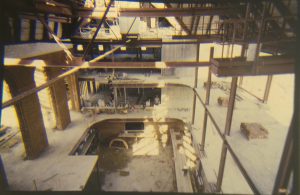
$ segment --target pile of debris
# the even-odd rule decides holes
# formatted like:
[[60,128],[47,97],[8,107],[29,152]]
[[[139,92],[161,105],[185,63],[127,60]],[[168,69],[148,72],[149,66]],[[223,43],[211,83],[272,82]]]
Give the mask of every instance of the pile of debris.
[[268,130],[264,128],[261,124],[257,123],[241,123],[240,127],[241,131],[248,139],[248,140],[253,139],[263,139],[268,138]]

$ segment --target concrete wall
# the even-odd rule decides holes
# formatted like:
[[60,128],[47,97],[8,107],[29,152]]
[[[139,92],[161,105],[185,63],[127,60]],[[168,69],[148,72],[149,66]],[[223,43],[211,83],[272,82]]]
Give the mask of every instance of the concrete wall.
[[193,94],[193,90],[187,87],[168,87],[166,88],[162,88],[162,98],[160,108],[163,108],[157,113],[159,114],[166,117],[171,117],[178,118],[182,120],[187,119],[187,121],[191,121],[192,119]]
[[150,119],[110,119],[98,122],[98,123],[93,124],[90,128],[96,129],[97,132],[98,130],[98,136],[100,140],[109,140],[115,137],[120,133],[125,130],[125,123],[128,122],[143,122],[144,124],[145,129],[154,128],[156,131],[160,125],[168,125],[168,129],[169,128],[179,129],[177,128],[183,129],[184,124],[181,120],[173,119],[166,119],[166,122],[153,122],[153,119],[149,118]]

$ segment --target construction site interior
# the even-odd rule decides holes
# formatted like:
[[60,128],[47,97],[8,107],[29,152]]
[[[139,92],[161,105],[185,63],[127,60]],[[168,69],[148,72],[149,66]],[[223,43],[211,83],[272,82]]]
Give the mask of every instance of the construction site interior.
[[252,194],[287,194],[299,192],[299,174],[294,140],[300,137],[295,133],[299,128],[299,99],[297,94],[300,89],[296,63],[296,31],[298,2],[294,0],[148,0],[31,0],[3,0],[1,4],[1,38],[4,43],[1,47],[1,73],[3,77],[2,92],[0,142],[0,191],[84,191],[113,192],[174,192],[197,193]]

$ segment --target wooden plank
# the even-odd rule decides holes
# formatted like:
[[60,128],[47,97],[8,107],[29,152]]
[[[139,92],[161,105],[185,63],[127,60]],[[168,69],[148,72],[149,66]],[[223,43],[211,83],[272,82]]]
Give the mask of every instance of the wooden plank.
[[177,147],[178,144],[181,144],[182,140],[176,140],[176,135],[173,129],[170,129],[171,140],[173,148],[174,157],[175,171],[177,187],[177,191],[180,192],[192,193],[193,191],[191,180],[189,173],[185,173],[187,174],[185,175],[183,170],[185,167],[186,162],[185,155],[180,153]]

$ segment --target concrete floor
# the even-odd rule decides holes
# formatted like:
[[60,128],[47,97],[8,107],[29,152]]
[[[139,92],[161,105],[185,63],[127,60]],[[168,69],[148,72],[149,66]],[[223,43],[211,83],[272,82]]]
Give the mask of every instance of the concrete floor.
[[[32,161],[24,161],[22,157],[24,153],[24,148],[22,144],[19,144],[7,151],[1,153],[11,189],[16,190],[35,190],[33,179],[37,184],[38,190],[81,190],[85,184],[98,158],[90,156],[72,157],[67,155],[88,126],[97,121],[112,118],[137,118],[142,117],[162,120],[166,117],[184,119],[182,120],[191,121],[192,101],[193,100],[191,89],[186,89],[183,87],[171,87],[162,90],[162,104],[150,111],[138,111],[127,115],[115,114],[102,114],[87,118],[83,115],[79,113],[71,112],[71,116],[72,122],[65,131],[56,131],[52,129],[53,125],[53,121],[47,121],[44,116],[50,147],[39,159]],[[233,120],[232,134],[228,139],[250,175],[263,193],[269,194],[273,184],[281,154],[284,141],[291,117],[293,101],[293,76],[290,75],[274,76],[268,105],[263,104],[248,94],[240,92],[243,100],[237,103]],[[206,144],[207,157],[203,160],[208,166],[209,170],[207,170],[208,176],[213,182],[216,178],[220,157],[221,141],[216,132],[212,124],[208,123],[207,141]],[[226,164],[222,191],[226,193],[252,193],[249,187],[229,155]],[[270,137],[266,140],[258,140],[248,141],[241,135],[238,127],[240,122],[245,120],[262,123],[266,128],[270,130]],[[223,128],[226,115],[226,108],[216,106],[216,98],[220,95],[227,95],[222,91],[217,89],[212,91],[211,96],[211,104],[210,109],[218,121],[220,127]],[[200,141],[203,116],[203,108],[197,100],[196,118],[193,133],[195,141]],[[3,123],[10,126],[15,129],[19,128],[12,108],[3,109]],[[256,93],[261,92],[265,83],[253,76],[244,86]],[[205,68],[199,70],[199,92],[203,100],[205,95],[204,90],[202,87],[207,75]],[[221,80],[230,81],[230,79],[221,79],[213,77],[213,80]],[[183,77],[176,82],[180,82],[186,78]],[[109,181],[105,187],[109,190]],[[44,111],[44,115],[48,114]]]
[[[125,150],[111,152],[111,150],[103,151],[102,162],[100,159],[100,169],[103,175],[101,179],[103,181],[102,186],[102,191],[120,191],[157,192],[176,192],[176,185],[173,158],[172,160],[173,153],[171,145],[169,145],[165,148],[159,147],[159,155],[146,155],[134,156],[132,151],[123,151]],[[122,161],[126,161],[121,164],[117,164],[113,169],[107,170],[107,163],[110,167],[120,156],[123,156]],[[115,155],[108,155],[107,152],[114,154]],[[122,172],[128,174],[129,175],[122,175]]]

